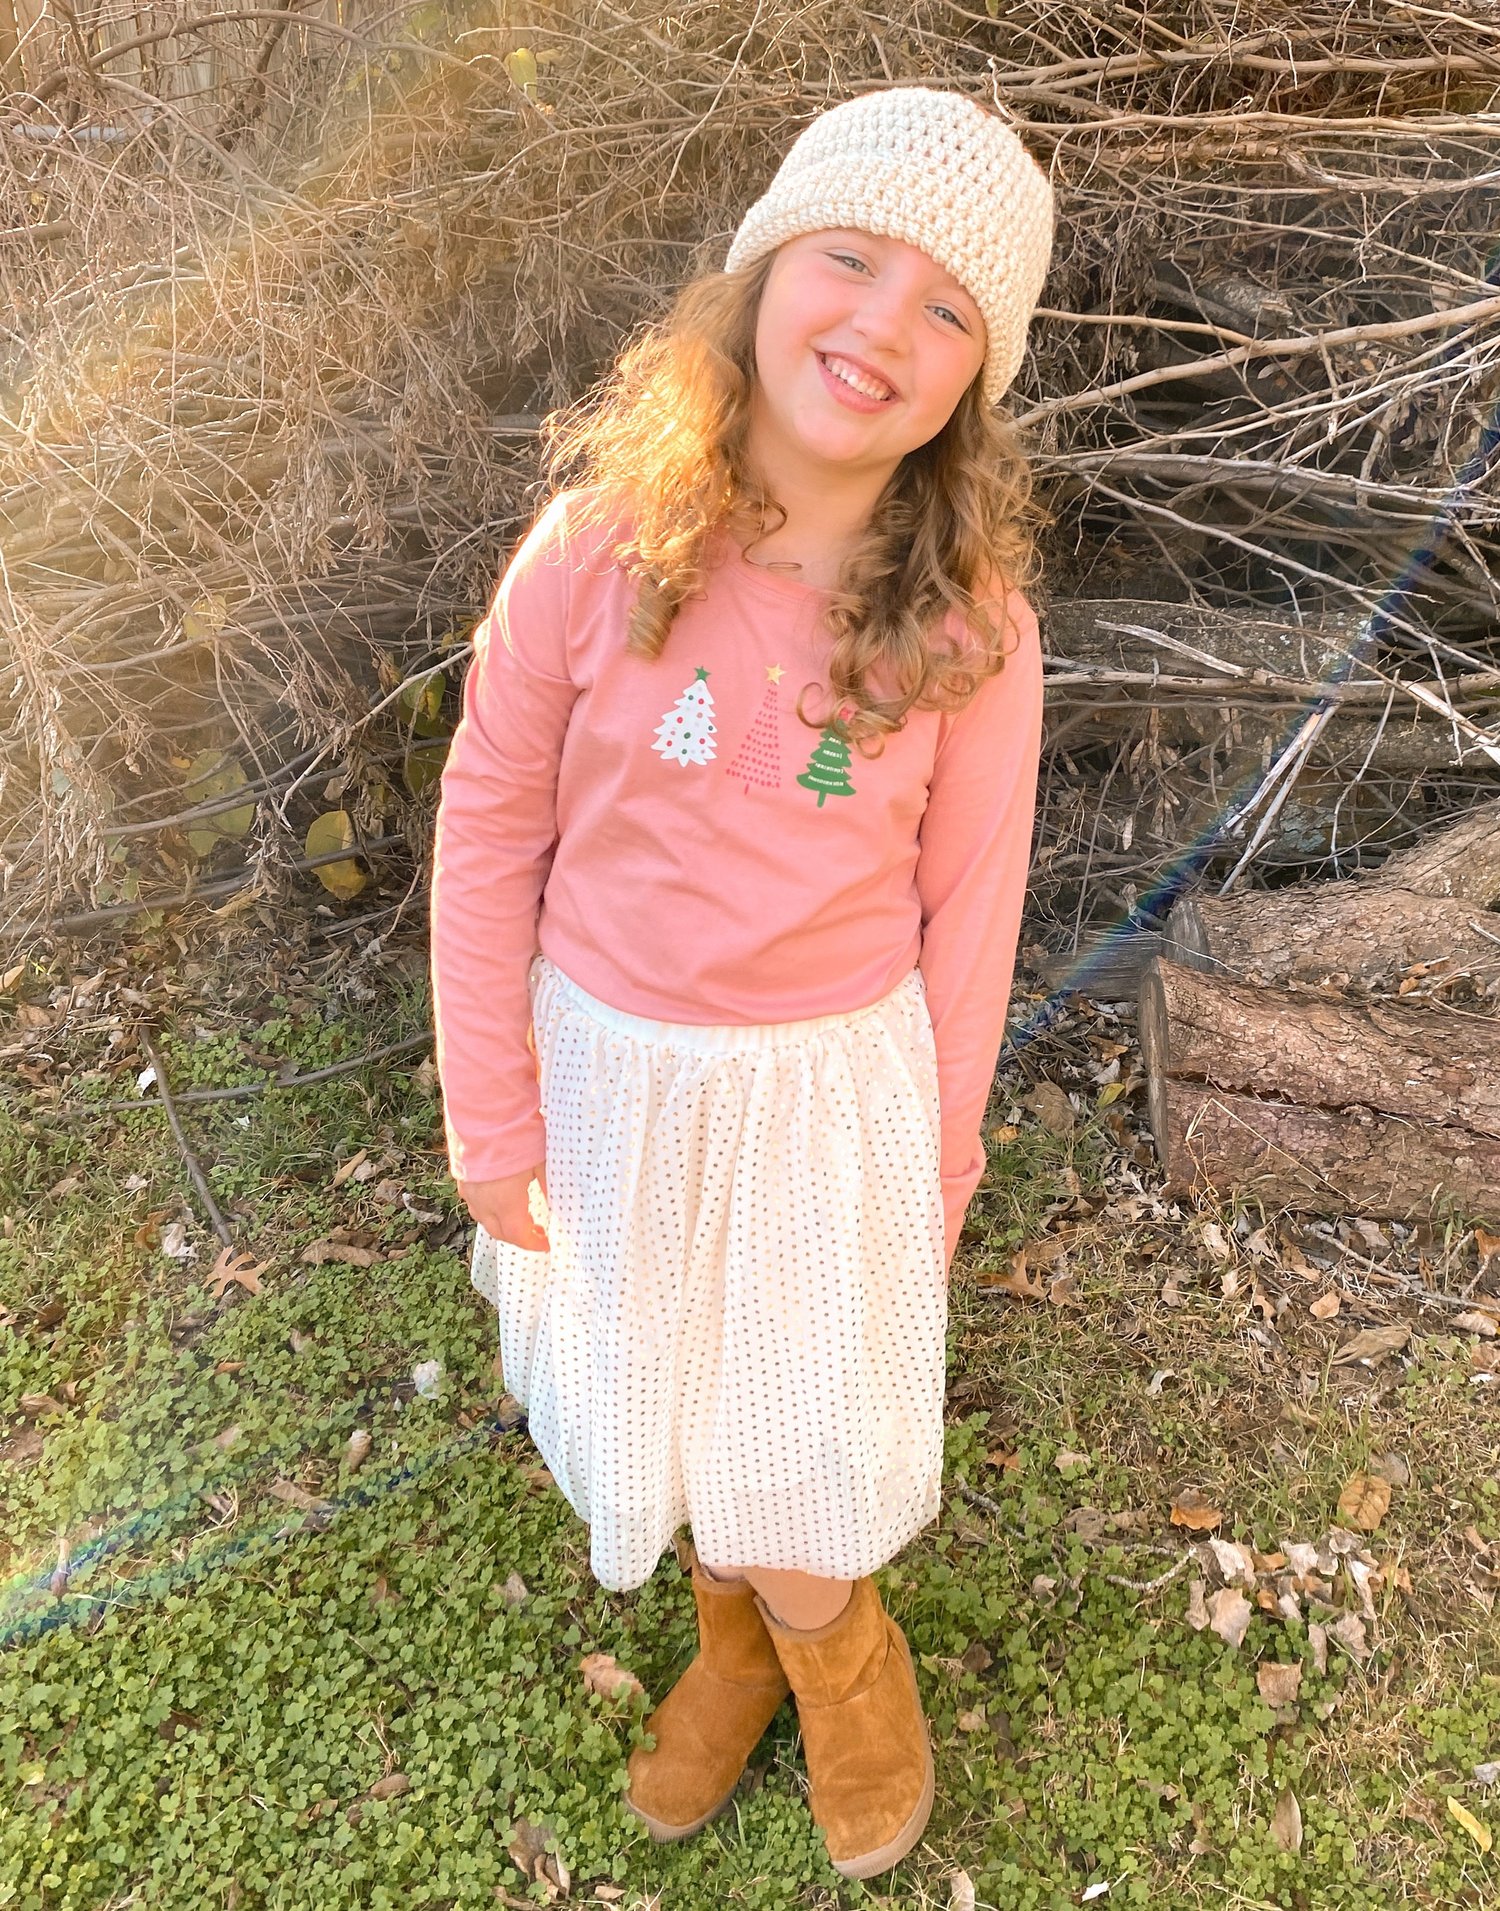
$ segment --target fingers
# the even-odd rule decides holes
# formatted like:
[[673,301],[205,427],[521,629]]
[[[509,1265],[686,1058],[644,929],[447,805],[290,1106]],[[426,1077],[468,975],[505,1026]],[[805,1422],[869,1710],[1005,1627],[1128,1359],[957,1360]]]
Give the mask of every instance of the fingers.
[[[540,1164],[535,1171],[535,1177],[539,1185],[544,1203],[548,1201],[548,1193],[545,1164]],[[532,1231],[542,1249],[550,1251],[550,1241],[545,1229],[532,1222]]]

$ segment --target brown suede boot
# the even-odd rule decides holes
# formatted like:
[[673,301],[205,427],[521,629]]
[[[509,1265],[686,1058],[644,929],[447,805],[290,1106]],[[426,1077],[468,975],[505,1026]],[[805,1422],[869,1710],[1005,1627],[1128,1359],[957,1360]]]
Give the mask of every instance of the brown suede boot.
[[845,1610],[823,1627],[803,1632],[784,1626],[758,1601],[768,1632],[796,1699],[810,1784],[812,1816],[824,1832],[830,1861],[844,1878],[866,1879],[888,1870],[909,1852],[924,1831],[934,1799],[934,1769],[928,1733],[906,1638],[886,1612],[872,1578],[856,1580]]
[[691,1574],[698,1615],[700,1651],[659,1706],[646,1718],[645,1729],[656,1737],[656,1749],[635,1748],[628,1759],[628,1785],[624,1801],[659,1841],[682,1839],[699,1830],[732,1796],[748,1758],[790,1689],[763,1622],[753,1590],[747,1581],[718,1581],[707,1574],[693,1555]]

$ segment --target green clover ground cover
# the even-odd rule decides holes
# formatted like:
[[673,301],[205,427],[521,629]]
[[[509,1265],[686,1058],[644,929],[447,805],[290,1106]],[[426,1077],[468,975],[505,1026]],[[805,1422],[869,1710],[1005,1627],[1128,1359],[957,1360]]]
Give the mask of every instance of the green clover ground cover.
[[[556,1899],[645,1907],[923,1905],[1068,1906],[1359,1907],[1496,1903],[1496,1859],[1446,1806],[1496,1824],[1472,1768],[1500,1756],[1500,1666],[1487,1613],[1450,1603],[1436,1567],[1461,1529],[1499,1544],[1489,1397],[1466,1381],[1452,1337],[1437,1336],[1357,1408],[1330,1375],[1298,1395],[1304,1467],[1293,1477],[1267,1457],[1284,1379],[1205,1281],[1167,1318],[1152,1273],[1117,1225],[1084,1253],[1081,1306],[1037,1306],[983,1295],[973,1277],[1035,1234],[1049,1205],[1101,1185],[1113,1142],[1097,1120],[1062,1138],[1027,1125],[1005,1148],[980,1199],[954,1292],[948,1498],[942,1520],[880,1575],[918,1656],[939,1759],[938,1805],[925,1840],[899,1872],[863,1888],[837,1879],[808,1816],[793,1713],[779,1714],[731,1812],[685,1845],[655,1848],[618,1799],[646,1703],[589,1692],[579,1660],[608,1652],[659,1698],[693,1651],[691,1594],[671,1555],[636,1595],[605,1594],[588,1577],[586,1536],[502,1407],[492,1318],[468,1285],[462,1229],[443,1168],[431,1074],[379,1067],[245,1101],[184,1105],[183,1120],[216,1194],[261,1268],[259,1292],[205,1285],[219,1247],[187,1199],[185,1173],[158,1107],[74,1117],[66,1109],[132,1095],[137,1067],[108,986],[71,1008],[63,970],[0,1004],[19,1063],[0,1110],[0,1905],[26,1910],[471,1906]],[[1165,1522],[1174,1486],[1190,1473],[1232,1509],[1222,1533],[1263,1547],[1325,1531],[1342,1479],[1393,1443],[1409,1451],[1413,1477],[1383,1536],[1407,1560],[1416,1601],[1387,1600],[1378,1652],[1315,1669],[1304,1631],[1257,1610],[1239,1651],[1184,1623],[1187,1576],[1142,1592],[1169,1561],[1131,1533],[1089,1544],[1079,1509],[1155,1508],[1149,1544],[1179,1555],[1187,1541]],[[361,1007],[307,987],[261,998],[240,966],[182,980],[154,1040],[176,1091],[254,1080],[281,1057],[307,1072],[358,1056],[424,1026],[422,989],[392,987]],[[1303,1664],[1298,1703],[1272,1710],[1256,1688],[1257,1661]],[[1272,1835],[1273,1808],[1287,1790],[1301,1805],[1300,1851]],[[435,1396],[412,1384],[422,1361],[442,1364]],[[1149,1396],[1146,1379],[1169,1363],[1179,1381]],[[543,1833],[560,1864],[532,1879]],[[356,1428],[371,1438],[357,1470],[345,1451]],[[364,1149],[366,1178],[334,1174]]]

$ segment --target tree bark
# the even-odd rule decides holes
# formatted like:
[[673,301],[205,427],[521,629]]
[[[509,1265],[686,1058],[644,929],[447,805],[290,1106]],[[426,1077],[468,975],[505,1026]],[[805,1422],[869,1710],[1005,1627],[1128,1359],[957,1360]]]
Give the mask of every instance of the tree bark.
[[1344,987],[1355,981],[1365,989],[1392,988],[1415,964],[1442,963],[1487,977],[1500,973],[1500,916],[1466,902],[1349,881],[1219,897],[1185,898],[1173,907],[1163,936],[1162,953],[1178,963],[1219,974]]
[[1500,1143],[1489,1137],[1366,1110],[1336,1111],[1267,1101],[1195,1082],[1165,1078],[1153,1107],[1153,1128],[1167,1192],[1172,1196],[1244,1191],[1268,1205],[1328,1214],[1413,1219],[1440,1218],[1451,1208],[1465,1221],[1500,1227]]
[[1443,1016],[1390,1001],[1363,1006],[1327,998],[1312,998],[1200,973],[1158,957],[1141,979],[1138,1026],[1147,1071],[1150,1123],[1171,1193],[1244,1190],[1276,1205],[1411,1218],[1450,1204],[1471,1220],[1500,1214],[1500,1021]]
[[[1115,737],[1132,721],[1132,702],[1152,695],[1148,681],[1137,686],[1123,708],[1102,689],[1110,675],[1170,680],[1153,699],[1160,739],[1177,746],[1233,741],[1255,755],[1284,741],[1293,709],[1330,683],[1358,643],[1364,620],[1354,612],[1332,612],[1308,623],[1146,598],[1063,598],[1047,608],[1044,646],[1056,673],[1074,668],[1085,681],[1053,685],[1048,701],[1054,718],[1064,710],[1070,748]],[[1460,738],[1444,718],[1399,689],[1386,709],[1390,688],[1380,677],[1356,667],[1354,681],[1342,688],[1333,720],[1313,748],[1313,760],[1353,775],[1364,766],[1385,777],[1453,768],[1462,762],[1481,775],[1494,774],[1495,764]],[[1483,670],[1429,685],[1479,724],[1492,727],[1500,715],[1500,673]],[[1101,690],[1091,690],[1087,679],[1099,673]]]
[[1149,1079],[1186,1078],[1332,1111],[1358,1104],[1383,1113],[1470,1131],[1500,1140],[1500,1018],[1469,1016],[1387,1000],[1362,1005],[1338,998],[1308,996],[1201,973],[1158,958],[1144,972],[1139,999],[1138,1032]]
[[1367,987],[1389,986],[1416,963],[1444,962],[1490,977],[1500,972],[1500,916],[1491,907],[1500,896],[1500,802],[1487,802],[1410,848],[1393,854],[1376,872],[1344,881],[1295,884],[1278,890],[1182,899],[1170,912],[1162,952],[1177,961],[1221,973],[1344,985],[1355,979]]

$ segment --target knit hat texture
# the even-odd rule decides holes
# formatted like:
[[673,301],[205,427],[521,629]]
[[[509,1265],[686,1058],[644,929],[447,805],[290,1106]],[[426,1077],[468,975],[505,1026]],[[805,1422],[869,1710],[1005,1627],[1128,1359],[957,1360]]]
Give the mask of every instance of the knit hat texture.
[[1055,226],[1051,183],[1011,127],[959,93],[923,87],[894,87],[863,94],[820,114],[797,137],[764,195],[748,209],[732,241],[724,270],[738,270],[796,236],[831,228],[852,228],[905,241],[927,253],[970,293],[983,315],[988,336],[982,395],[993,406],[1013,381],[1026,349],[1027,331],[1049,264]]

